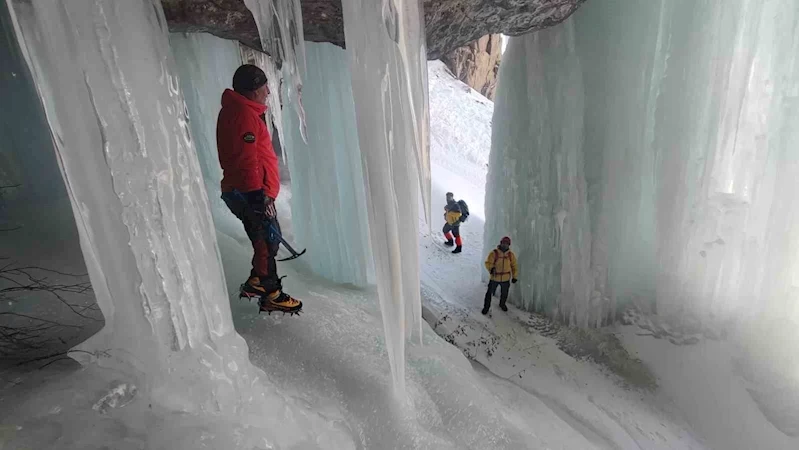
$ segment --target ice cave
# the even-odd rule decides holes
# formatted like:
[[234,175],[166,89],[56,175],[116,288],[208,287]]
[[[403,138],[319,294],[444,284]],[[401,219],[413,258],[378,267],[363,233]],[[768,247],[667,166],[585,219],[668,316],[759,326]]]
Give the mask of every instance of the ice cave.
[[[792,199],[799,188],[799,5],[793,0],[517,0],[491,3],[467,0],[2,0],[0,7],[0,119],[0,449],[799,449],[799,204]],[[257,181],[260,191],[228,189],[238,170]],[[244,106],[232,128],[223,119],[231,97]],[[243,64],[256,65],[250,88],[233,79]],[[302,302],[301,310],[280,309],[290,296]],[[232,147],[225,139],[231,130],[246,130]],[[251,203],[236,211],[231,193]],[[454,229],[460,253],[446,246]]]

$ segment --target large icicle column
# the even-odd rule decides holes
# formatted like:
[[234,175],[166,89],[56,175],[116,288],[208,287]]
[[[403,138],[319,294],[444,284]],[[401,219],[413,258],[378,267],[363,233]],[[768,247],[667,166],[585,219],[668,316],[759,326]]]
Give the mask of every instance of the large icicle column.
[[365,286],[373,272],[370,256],[364,178],[357,132],[349,66],[345,51],[331,44],[307,42],[306,47],[306,71],[303,90],[303,105],[306,111],[307,129],[307,145],[303,140],[297,116],[292,110],[284,115],[284,145],[290,171],[292,195],[291,202],[293,230],[296,240],[308,249],[306,261],[315,272],[333,281]]
[[486,254],[497,246],[502,236],[510,235],[521,271],[519,287],[512,290],[514,299],[523,299],[523,305],[531,309],[547,311],[570,322],[585,325],[599,316],[590,317],[588,308],[591,304],[592,282],[590,266],[591,242],[583,158],[583,85],[579,59],[574,52],[575,42],[572,22],[539,32],[511,42],[501,65],[502,89],[497,91],[492,132],[492,143],[487,180],[485,243]]
[[430,185],[425,37],[421,3],[416,0],[386,0],[381,2],[370,0],[343,0],[343,8],[346,44],[352,75],[352,84],[359,139],[366,183],[369,230],[388,353],[396,391],[400,395],[404,395],[404,350],[408,324],[416,322],[421,337],[421,308],[418,251],[418,224],[420,183],[424,208],[429,223]]
[[150,400],[175,410],[236,412],[251,394],[255,379],[245,342],[234,331],[209,208],[198,162],[190,137],[183,101],[170,52],[164,16],[159,1],[122,2],[110,0],[44,0],[33,2],[11,2],[18,38],[25,49],[52,133],[58,159],[76,219],[82,249],[95,295],[107,322],[101,332],[79,346],[81,361],[88,364],[86,354],[93,354],[99,365],[117,370],[131,378]]
[[521,264],[521,289],[512,292],[512,301],[527,308],[546,311],[582,325],[600,323],[629,302],[673,316],[755,323],[762,329],[792,329],[799,320],[799,203],[792,198],[799,187],[799,111],[796,100],[799,89],[799,12],[789,0],[635,1],[610,0],[587,3],[564,25],[512,40],[501,70],[495,112],[487,198],[486,247],[492,247],[502,234],[512,233]]

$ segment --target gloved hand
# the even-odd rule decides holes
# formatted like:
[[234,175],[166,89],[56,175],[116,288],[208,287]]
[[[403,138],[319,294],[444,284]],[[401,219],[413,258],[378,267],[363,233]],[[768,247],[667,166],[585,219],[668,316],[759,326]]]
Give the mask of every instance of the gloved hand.
[[267,218],[272,219],[276,218],[276,209],[274,201],[271,197],[265,196],[264,199],[264,213]]
[[512,281],[513,284],[516,284],[518,280],[515,278],[513,278]]
[[492,275],[492,277],[495,273],[495,268],[491,268],[493,269],[490,269],[490,275]]

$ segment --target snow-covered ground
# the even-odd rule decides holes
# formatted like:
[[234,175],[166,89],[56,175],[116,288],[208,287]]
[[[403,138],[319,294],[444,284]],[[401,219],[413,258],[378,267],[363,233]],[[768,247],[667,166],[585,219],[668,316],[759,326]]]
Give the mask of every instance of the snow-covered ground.
[[[230,297],[236,327],[249,344],[251,361],[263,370],[277,394],[307,421],[309,429],[281,448],[369,449],[373,448],[574,449],[799,448],[799,442],[774,428],[752,402],[741,377],[719,363],[729,361],[719,345],[678,346],[647,336],[638,336],[633,327],[623,327],[623,339],[656,373],[661,389],[653,394],[623,387],[620,379],[593,363],[576,360],[560,351],[555,340],[538,332],[546,321],[511,306],[507,314],[494,307],[489,318],[480,314],[484,292],[482,243],[484,184],[490,141],[492,104],[450,77],[441,63],[430,63],[434,232],[419,236],[425,320],[423,346],[416,337],[408,346],[407,397],[401,405],[394,400],[382,326],[374,288],[354,289],[311,276],[302,258],[279,265],[287,291],[306,302],[301,317],[258,314],[255,305]],[[250,423],[231,423],[222,417],[197,416],[153,409],[112,373],[60,361],[43,369],[6,371],[0,398],[0,448],[171,448],[280,448],[257,437],[257,427],[281,427],[282,416],[255,416]],[[240,224],[224,210],[213,211],[229,290],[233,294],[248,272],[251,248]],[[454,256],[442,244],[440,229],[446,190],[468,201],[472,215],[463,227],[464,253]],[[291,240],[290,189],[283,189],[278,206],[286,236]],[[38,231],[64,239],[76,239],[53,224]],[[82,262],[72,246],[72,260],[58,263],[79,270]]]

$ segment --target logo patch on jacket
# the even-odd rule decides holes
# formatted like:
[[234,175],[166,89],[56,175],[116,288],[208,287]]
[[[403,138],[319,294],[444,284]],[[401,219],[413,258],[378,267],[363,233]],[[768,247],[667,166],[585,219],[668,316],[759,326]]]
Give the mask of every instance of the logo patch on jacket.
[[250,132],[246,132],[243,136],[243,140],[247,143],[254,143],[256,140],[254,133]]

